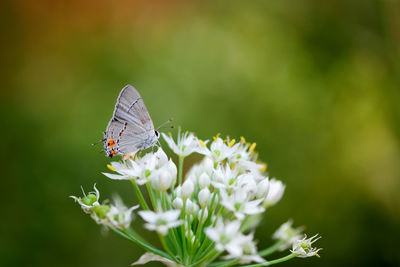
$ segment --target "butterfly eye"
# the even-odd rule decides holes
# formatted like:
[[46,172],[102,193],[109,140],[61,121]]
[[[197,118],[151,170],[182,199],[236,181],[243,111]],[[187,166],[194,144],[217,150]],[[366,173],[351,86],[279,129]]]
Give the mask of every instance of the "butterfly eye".
[[159,132],[155,130],[155,134],[158,139],[160,135],[160,133]]

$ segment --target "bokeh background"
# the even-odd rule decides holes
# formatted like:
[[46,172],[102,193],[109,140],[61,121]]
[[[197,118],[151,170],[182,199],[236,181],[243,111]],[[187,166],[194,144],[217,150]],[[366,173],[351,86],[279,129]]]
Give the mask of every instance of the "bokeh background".
[[270,175],[282,179],[288,188],[281,202],[269,211],[256,235],[260,247],[271,245],[271,235],[278,226],[291,217],[297,226],[306,225],[308,234],[320,233],[323,237],[316,245],[324,248],[319,259],[295,259],[281,266],[399,266],[400,208],[400,2],[395,0],[257,1],[38,1],[2,1],[0,12],[1,138],[2,148],[0,266],[129,266],[143,251],[115,234],[103,232],[68,196],[79,195],[81,185],[88,190],[96,183],[104,198],[109,198],[117,191],[129,206],[136,201],[129,183],[112,181],[101,175],[109,161],[92,143],[99,140],[111,115],[119,90],[129,82],[140,90],[156,126],[173,116],[175,125],[194,132],[202,139],[208,139],[217,133],[234,138],[245,136],[247,140],[256,142],[261,159],[267,162]]

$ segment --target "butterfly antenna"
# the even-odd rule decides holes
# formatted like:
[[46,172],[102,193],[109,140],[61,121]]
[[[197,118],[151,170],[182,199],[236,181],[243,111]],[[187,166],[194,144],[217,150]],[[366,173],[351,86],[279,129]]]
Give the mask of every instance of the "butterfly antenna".
[[99,141],[90,145],[94,146],[107,140],[105,139],[103,139]]
[[[172,122],[174,120],[171,118],[169,119],[165,122],[160,125],[156,130],[158,131],[160,129],[165,125]],[[174,126],[170,127],[173,128],[173,127]]]

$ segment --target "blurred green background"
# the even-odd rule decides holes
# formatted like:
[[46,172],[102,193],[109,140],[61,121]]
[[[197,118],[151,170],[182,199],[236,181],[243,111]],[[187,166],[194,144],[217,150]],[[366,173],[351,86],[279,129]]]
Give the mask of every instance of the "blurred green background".
[[281,266],[399,266],[400,208],[400,2],[395,0],[261,1],[29,1],[2,1],[0,18],[1,40],[1,129],[2,153],[0,266],[129,266],[143,251],[115,234],[103,232],[68,196],[80,194],[80,185],[89,191],[96,182],[104,200],[117,191],[129,206],[136,202],[130,183],[112,181],[101,175],[109,161],[92,143],[101,139],[120,89],[129,82],[140,90],[156,126],[173,116],[175,124],[194,132],[202,139],[210,138],[218,132],[236,138],[242,135],[248,140],[256,142],[261,159],[267,162],[270,175],[282,179],[287,185],[287,190],[281,202],[269,211],[256,235],[261,249],[271,244],[270,236],[280,224],[292,217],[296,226],[305,225],[308,234],[320,233],[323,237],[316,245],[324,248],[319,259],[295,259]]

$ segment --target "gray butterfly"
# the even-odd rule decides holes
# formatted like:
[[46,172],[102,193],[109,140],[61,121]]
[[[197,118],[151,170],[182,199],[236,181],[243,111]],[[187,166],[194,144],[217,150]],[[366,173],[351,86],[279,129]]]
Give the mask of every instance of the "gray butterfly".
[[132,85],[127,85],[121,90],[116,103],[113,115],[104,133],[104,148],[105,154],[109,157],[116,155],[124,155],[135,154],[137,151],[152,147],[156,144],[160,135],[159,132],[154,129],[154,126],[143,100],[137,90]]

